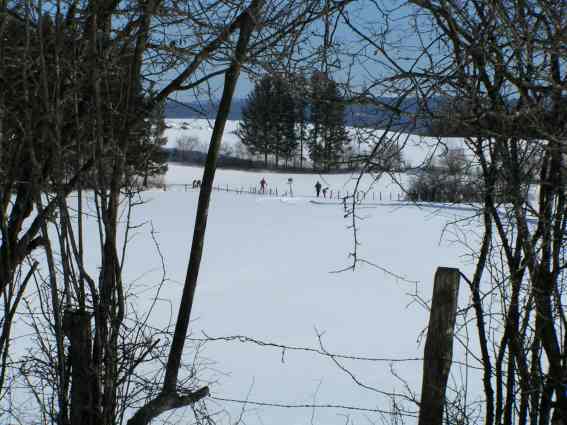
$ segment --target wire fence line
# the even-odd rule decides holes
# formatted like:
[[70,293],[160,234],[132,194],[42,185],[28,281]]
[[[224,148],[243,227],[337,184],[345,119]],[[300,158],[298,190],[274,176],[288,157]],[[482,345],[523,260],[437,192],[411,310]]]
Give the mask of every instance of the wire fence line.
[[[407,200],[407,193],[388,191],[359,191],[355,192],[346,190],[332,190],[330,189],[326,191],[322,190],[318,196],[314,192],[312,195],[298,194],[294,195],[303,198],[307,198],[337,200],[342,201],[346,199],[352,199],[354,194],[356,201],[403,201]],[[277,187],[263,189],[257,186],[231,186],[227,184],[213,186],[213,191],[262,196],[287,197],[293,197],[294,193],[290,189],[282,190]],[[151,182],[148,186],[144,186],[141,182],[137,182],[133,187],[137,190],[143,191],[148,189],[168,191],[180,191],[187,192],[200,189],[200,185],[196,185],[193,183],[167,183],[161,182]],[[58,186],[46,184],[43,188],[49,192],[56,193],[58,190]],[[26,181],[16,181],[15,185],[30,185],[33,183]],[[82,189],[89,190],[88,186]]]
[[[324,195],[322,191],[318,197],[314,192],[311,196],[301,195],[297,195],[301,197],[309,197],[318,199],[341,200],[355,196],[357,201],[402,201],[406,199],[406,193],[387,191],[360,191],[356,192],[345,190],[328,190]],[[277,187],[273,188],[264,188],[253,186],[232,186],[228,185],[217,185],[213,186],[213,191],[224,192],[231,192],[237,194],[241,194],[274,197],[290,197],[295,196],[288,190],[282,190]],[[192,184],[176,183],[165,183],[158,186],[165,191],[182,191],[186,192],[198,190],[200,187]]]

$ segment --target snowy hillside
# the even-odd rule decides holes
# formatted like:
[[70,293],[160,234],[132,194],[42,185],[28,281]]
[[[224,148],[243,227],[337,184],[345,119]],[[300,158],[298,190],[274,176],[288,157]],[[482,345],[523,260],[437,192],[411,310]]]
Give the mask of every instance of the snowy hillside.
[[[271,172],[267,171],[255,172],[224,169],[217,169],[215,177],[215,186],[222,188],[249,190],[251,188],[259,189],[259,182],[263,177],[267,182],[267,190],[277,191],[279,195],[290,195],[290,187],[288,179],[292,177],[292,184],[291,189],[295,197],[313,197],[315,193],[314,186],[318,180],[324,187],[328,188],[328,194],[329,198],[332,192],[335,199],[339,193],[345,195],[354,192],[360,173],[326,174],[293,174],[282,172]],[[402,174],[397,174],[391,177],[385,175],[377,181],[371,175],[364,175],[360,180],[357,191],[367,191],[371,200],[373,193],[376,201],[382,192],[383,200],[396,200],[405,196],[403,188],[408,178]],[[198,166],[180,165],[170,162],[165,180],[168,185],[181,185],[190,184],[193,180],[202,178],[202,168]],[[185,190],[182,186],[172,189]]]
[[[193,316],[192,339],[242,335],[278,344],[319,348],[320,333],[325,351],[384,359],[375,361],[340,360],[367,385],[389,392],[405,392],[404,386],[394,373],[405,380],[411,389],[420,393],[422,349],[419,336],[427,324],[428,312],[412,295],[418,294],[425,300],[430,299],[433,275],[437,266],[456,266],[468,273],[468,265],[463,262],[464,247],[455,242],[456,234],[447,223],[475,213],[467,211],[389,203],[363,206],[360,211],[359,255],[380,267],[362,264],[353,272],[332,273],[349,265],[353,241],[342,207],[335,203],[314,204],[307,198],[245,196],[223,192],[214,192],[210,209],[205,248]],[[250,425],[283,425],[312,423],[324,425],[344,424],[346,413],[356,422],[381,417],[374,409],[389,411],[392,406],[389,397],[360,387],[328,358],[305,352],[259,346],[237,341],[210,342],[200,347],[199,378],[211,384],[210,410],[216,412],[219,423],[233,423],[243,408],[242,401],[290,404],[350,405],[370,410],[354,411],[337,408],[306,409],[245,405],[244,421]],[[150,319],[155,326],[164,326],[174,320],[186,270],[198,191],[151,191],[143,193],[144,203],[134,209],[134,224],[151,222],[164,259],[167,281],[160,293],[157,310]],[[161,262],[146,224],[134,232],[126,265],[126,278],[139,306],[149,305],[161,276]],[[218,177],[243,185],[258,181],[265,174],[218,170]],[[166,180],[171,182],[201,174],[198,168],[172,166]],[[297,180],[297,190],[308,192],[317,175],[306,175]],[[88,232],[94,241],[97,230],[92,220]],[[458,345],[455,356],[464,362],[465,355]],[[463,378],[454,366],[454,383]],[[416,405],[405,404],[410,411],[416,411]],[[463,284],[461,295],[465,300],[466,290]],[[96,256],[93,252],[93,269],[96,265]],[[343,176],[326,176],[333,180]]]
[[[407,409],[406,423],[413,424],[417,406],[406,399],[414,391],[419,399],[423,349],[422,332],[427,325],[428,313],[421,300],[430,300],[434,272],[438,266],[457,267],[470,274],[466,256],[476,245],[477,220],[461,221],[476,213],[469,208],[452,208],[441,205],[416,206],[402,202],[368,202],[359,208],[358,255],[369,263],[359,264],[355,271],[336,272],[350,265],[353,246],[352,223],[338,201],[313,202],[313,183],[323,176],[305,174],[293,176],[296,196],[257,196],[215,191],[212,198],[203,258],[192,318],[190,344],[184,359],[193,364],[194,354],[200,353],[194,365],[200,384],[210,384],[211,394],[206,405],[218,424],[231,425],[242,415],[247,425],[282,425],[297,424],[344,425],[346,414],[353,423],[379,422],[383,412],[391,412],[393,400],[383,393],[399,393],[395,400]],[[132,224],[123,277],[130,297],[129,312],[135,307],[139,314],[148,309],[157,295],[156,307],[148,320],[154,328],[164,328],[174,322],[185,277],[198,195],[197,189],[142,192],[142,201],[132,211]],[[270,185],[285,186],[286,174],[218,170],[215,185],[254,186],[264,176]],[[96,212],[91,204],[92,212],[84,217],[88,270],[96,275],[100,256],[97,240]],[[452,368],[451,388],[457,388],[468,378],[469,397],[476,399],[481,381],[474,370],[464,373],[456,363]],[[201,176],[202,168],[170,165],[167,183],[188,182]],[[333,189],[353,188],[351,175],[323,175]],[[300,349],[283,349],[277,345],[304,347],[368,359],[362,360],[329,357]],[[455,361],[476,364],[457,341],[455,348]],[[191,412],[181,410],[167,420],[171,423],[191,417]],[[243,336],[275,344],[261,346],[236,336]],[[395,184],[389,180],[376,182],[376,188],[388,189]],[[459,332],[465,335],[467,316],[459,317]],[[466,304],[467,290],[461,283],[461,306]],[[26,339],[19,339],[19,350],[25,350]],[[459,219],[460,230],[449,224]],[[160,285],[165,268],[165,284]],[[467,248],[457,240],[466,240]],[[28,334],[23,327],[17,333]]]
[[[214,124],[214,120],[200,119],[166,119],[168,127],[165,132],[168,148],[177,148],[179,140],[185,137],[193,137],[198,141],[194,149],[202,152],[206,152]],[[444,151],[445,147],[454,148],[463,148],[463,142],[461,138],[445,138],[441,140],[436,138],[414,135],[399,135],[399,142],[405,146],[403,153],[404,159],[414,166],[418,165],[429,155],[438,155]],[[238,156],[246,152],[235,132],[239,126],[239,121],[227,121],[223,139],[223,148],[231,154]],[[367,129],[360,130],[351,127],[347,127],[351,139],[354,153],[368,151],[368,143],[358,144],[358,141],[369,142],[371,138]],[[372,132],[374,140],[383,134],[383,130],[376,130]]]

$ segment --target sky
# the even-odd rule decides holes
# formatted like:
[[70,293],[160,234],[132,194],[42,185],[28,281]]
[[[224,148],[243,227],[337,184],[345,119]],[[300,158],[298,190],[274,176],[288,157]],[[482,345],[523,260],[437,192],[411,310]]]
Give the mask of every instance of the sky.
[[[416,38],[411,31],[408,31],[408,21],[403,18],[407,16],[407,9],[401,8],[402,2],[391,0],[381,2],[379,10],[376,3],[368,0],[360,0],[352,3],[347,10],[350,21],[366,33],[381,33],[386,27],[385,13],[389,15],[388,22],[388,28],[391,33],[391,39],[396,43],[392,48],[392,56],[400,58],[412,55],[412,45],[416,43]],[[365,47],[356,34],[344,24],[340,22],[334,34],[334,41],[338,46],[338,54],[334,59],[335,66],[331,66],[331,73],[338,82],[352,81],[356,86],[362,86],[377,78],[387,71],[383,64],[379,54],[375,50]],[[235,98],[245,98],[251,91],[254,85],[253,81],[254,77],[243,71],[239,79],[235,94]],[[308,43],[312,49],[322,45],[322,24],[316,24],[309,32]],[[218,76],[210,81],[215,98],[219,99],[222,94],[224,76]],[[196,96],[192,93],[182,92],[174,96],[177,101],[194,101]],[[320,68],[321,62],[314,61],[309,65],[313,69]],[[351,55],[355,53],[358,55],[355,60]]]

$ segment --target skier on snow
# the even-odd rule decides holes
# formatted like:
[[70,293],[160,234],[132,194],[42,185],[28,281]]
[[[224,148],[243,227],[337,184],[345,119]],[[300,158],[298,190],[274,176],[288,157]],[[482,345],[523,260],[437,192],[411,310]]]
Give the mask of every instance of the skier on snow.
[[318,198],[320,195],[321,188],[322,186],[321,184],[318,180],[315,185],[316,195]]
[[262,178],[260,182],[260,193],[265,193],[267,183],[265,179],[266,178]]

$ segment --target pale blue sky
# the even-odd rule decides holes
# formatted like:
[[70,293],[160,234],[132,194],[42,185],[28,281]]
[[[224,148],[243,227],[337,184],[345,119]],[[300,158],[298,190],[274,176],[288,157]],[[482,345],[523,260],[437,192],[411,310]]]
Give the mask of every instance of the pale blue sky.
[[[335,34],[335,42],[339,42],[342,50],[348,54],[340,57],[341,68],[332,68],[331,72],[336,80],[343,82],[348,79],[356,85],[362,85],[374,80],[388,71],[381,62],[380,55],[373,49],[365,48],[357,36],[342,23]],[[379,6],[389,13],[390,17],[388,23],[391,33],[391,39],[395,41],[397,45],[391,52],[392,56],[400,58],[412,56],[413,46],[416,42],[415,32],[412,30],[406,17],[408,11],[406,2],[395,0],[386,0],[381,2]],[[377,9],[377,3],[370,0],[356,0],[348,8],[349,19],[367,33],[383,31],[386,26],[385,21]],[[236,91],[236,98],[245,98],[253,87],[253,83],[244,72],[239,79]],[[211,87],[214,88],[213,97],[219,99],[222,93],[223,76],[211,80]],[[310,41],[312,45],[317,46],[322,43],[321,38],[318,34],[322,33],[322,24],[311,31],[312,35]],[[190,101],[195,100],[195,96],[191,93],[179,93],[176,98],[183,101]],[[347,55],[359,54],[355,62]],[[313,63],[314,67],[319,65]]]

